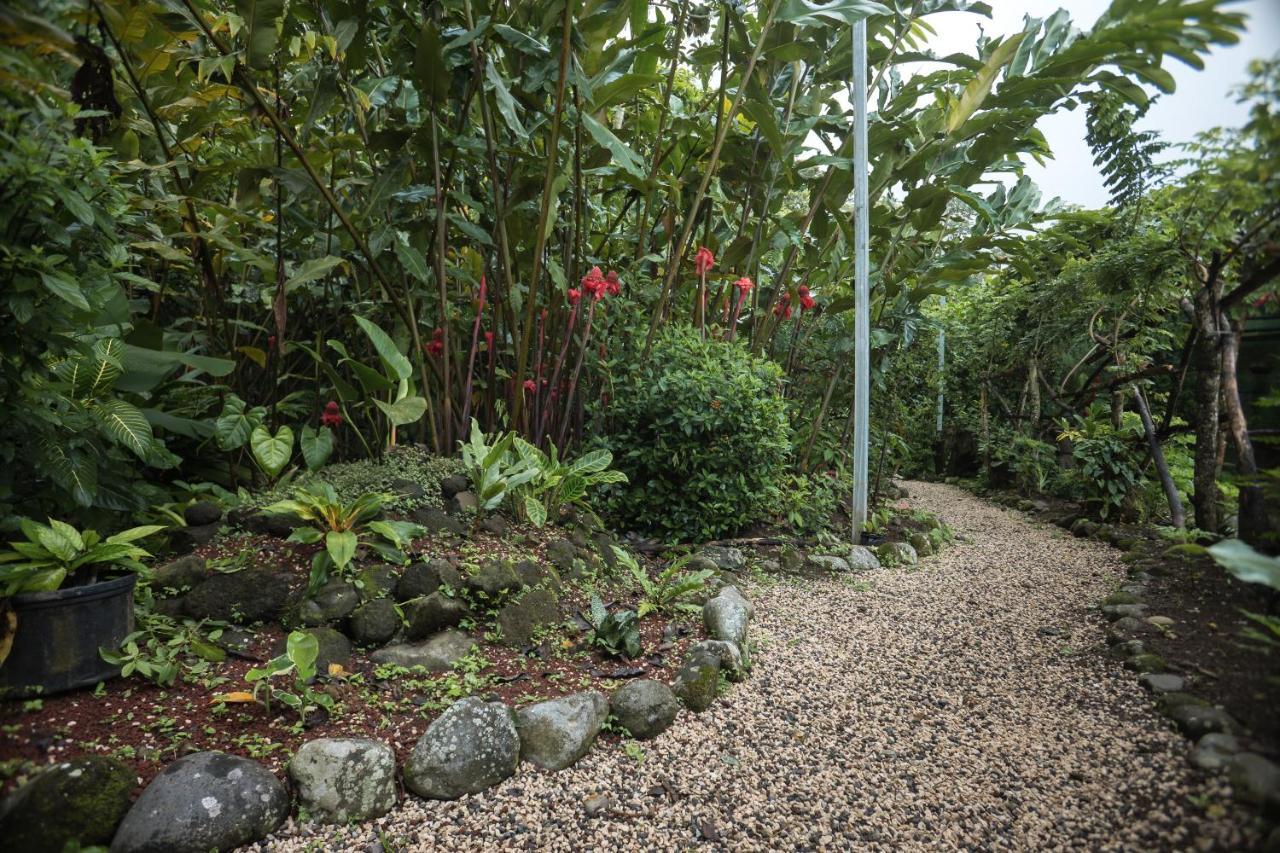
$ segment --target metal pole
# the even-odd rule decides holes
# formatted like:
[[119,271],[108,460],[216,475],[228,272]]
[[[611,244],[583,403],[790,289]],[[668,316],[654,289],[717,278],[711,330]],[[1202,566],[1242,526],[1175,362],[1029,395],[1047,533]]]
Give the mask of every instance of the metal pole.
[[[936,433],[940,440],[943,431],[945,374],[945,326],[940,326],[938,340],[938,388],[936,412]],[[946,306],[946,296],[941,296],[941,306],[944,310]]]
[[867,516],[869,465],[869,402],[870,380],[869,340],[868,213],[867,93],[867,32],[865,19],[853,23],[853,61],[854,159],[853,163],[854,185],[855,297],[855,377],[854,404],[852,530],[853,544],[858,545]]

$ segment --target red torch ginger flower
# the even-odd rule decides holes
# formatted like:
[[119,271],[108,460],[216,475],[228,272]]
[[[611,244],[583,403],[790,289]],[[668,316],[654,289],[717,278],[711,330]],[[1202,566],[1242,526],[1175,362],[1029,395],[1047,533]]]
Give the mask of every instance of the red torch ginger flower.
[[330,427],[335,427],[342,424],[343,418],[340,412],[338,402],[330,400],[326,405],[324,411],[320,416],[320,422],[323,426]]
[[485,331],[483,334],[484,336],[486,347],[491,350],[493,349],[494,341],[494,332],[490,331]]
[[568,300],[571,305],[577,305],[582,295],[582,291],[575,288],[570,288],[567,294]]
[[816,306],[816,300],[810,294],[809,288],[805,285],[802,285],[798,288],[798,292],[802,311],[806,310],[810,310]]
[[444,352],[443,332],[443,328],[436,328],[433,333],[433,340],[424,346],[428,354],[434,357],[439,357]]
[[698,275],[704,276],[713,268],[715,261],[714,255],[707,247],[702,246],[697,251],[695,255],[695,269]]
[[774,306],[773,311],[774,315],[784,319],[788,319],[792,316],[791,297],[789,293],[784,293],[778,303]]
[[581,287],[583,292],[591,295],[593,301],[598,301],[603,298],[608,288],[608,283],[599,266],[593,266],[589,272],[581,279]]
[[610,296],[617,296],[620,292],[620,279],[616,271],[611,270],[606,276],[607,291]]
[[526,393],[535,393],[537,389],[537,383],[532,379],[527,379],[523,382],[523,386]]

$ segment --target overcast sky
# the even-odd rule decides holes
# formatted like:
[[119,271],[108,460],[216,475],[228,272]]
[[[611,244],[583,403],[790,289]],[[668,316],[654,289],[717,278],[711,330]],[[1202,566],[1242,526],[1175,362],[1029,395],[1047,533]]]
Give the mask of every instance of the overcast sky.
[[[1244,123],[1248,111],[1228,94],[1233,87],[1245,80],[1248,61],[1280,52],[1280,0],[1247,0],[1231,6],[1249,16],[1248,29],[1237,45],[1218,47],[1206,58],[1203,72],[1168,57],[1165,63],[1176,79],[1177,88],[1174,94],[1162,96],[1139,127],[1159,130],[1165,140],[1173,143],[1189,141],[1200,131],[1217,126],[1235,126]],[[1089,207],[1104,206],[1108,197],[1085,140],[1085,117],[1083,108],[1042,119],[1039,125],[1054,151],[1055,159],[1043,167],[1032,162],[1027,171],[1046,196]],[[964,13],[943,13],[929,19],[939,33],[930,46],[940,55],[960,50],[971,51],[981,24],[989,35],[1021,32],[1024,14],[1043,19],[1063,5],[1069,9],[1076,27],[1088,29],[1109,4],[1109,0],[994,0],[992,19]]]

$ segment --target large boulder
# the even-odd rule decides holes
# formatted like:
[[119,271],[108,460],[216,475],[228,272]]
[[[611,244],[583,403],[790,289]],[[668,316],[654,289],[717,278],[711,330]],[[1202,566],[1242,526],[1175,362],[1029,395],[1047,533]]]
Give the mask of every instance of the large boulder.
[[365,646],[380,646],[390,641],[399,629],[401,625],[400,617],[392,600],[388,598],[375,598],[357,607],[348,620],[348,633],[356,643]]
[[741,647],[746,640],[748,623],[754,611],[749,601],[734,586],[726,586],[703,606],[704,621],[710,635],[714,639],[732,642]]
[[469,613],[467,606],[460,599],[447,596],[441,590],[404,603],[402,607],[407,627],[406,632],[409,639],[415,640],[430,636],[446,629],[456,627]]
[[717,568],[722,571],[739,572],[746,568],[746,557],[743,551],[735,547],[707,546],[700,551],[700,555],[714,563]]
[[608,716],[610,704],[601,693],[590,691],[541,702],[517,711],[517,729],[521,742],[520,757],[544,769],[555,770],[564,769],[575,763],[587,753]]
[[212,501],[200,500],[186,507],[183,512],[184,521],[188,527],[195,527],[215,524],[222,519],[222,510],[220,506]]
[[396,764],[394,751],[386,744],[368,738],[323,738],[304,743],[289,763],[288,772],[295,784],[300,805],[313,818],[321,822],[340,823],[369,820],[384,815],[396,804]]
[[881,568],[881,564],[874,551],[866,546],[854,545],[846,556],[847,561],[851,569],[856,572],[876,570]]
[[430,799],[451,800],[466,794],[478,793],[509,777],[515,772],[520,756],[520,740],[516,727],[514,714],[501,702],[487,703],[477,697],[468,697],[455,703],[433,722],[416,744],[405,763],[403,774],[406,787],[418,795]]
[[562,538],[549,541],[545,547],[546,559],[554,566],[562,572],[570,576],[575,572],[575,562],[578,558],[577,548],[570,540]]
[[437,507],[428,507],[413,511],[411,519],[425,527],[428,533],[462,537],[467,535],[468,531],[467,526],[461,521],[447,513],[444,509]]
[[159,774],[144,791],[125,817],[111,844],[111,853],[206,853],[211,850],[227,851],[261,839],[278,828],[288,815],[290,804],[289,795],[275,776],[253,761],[217,752],[199,752],[178,759]]
[[[325,627],[304,628],[304,633],[310,634],[317,640],[318,650],[316,662],[316,669],[319,674],[327,674],[331,664],[337,664],[345,668],[349,667],[351,662],[352,646],[350,639],[337,630]],[[280,655],[285,653],[287,640],[282,638],[276,644],[274,654]]]
[[917,565],[919,558],[915,548],[907,542],[885,542],[878,547],[877,555],[882,564],[893,566],[900,565],[909,567]]
[[1237,797],[1261,807],[1264,813],[1274,817],[1280,815],[1280,767],[1263,756],[1248,752],[1242,752],[1232,757],[1227,767],[1233,790]]
[[0,804],[0,838],[5,849],[27,853],[60,853],[70,841],[85,847],[109,843],[119,823],[129,809],[130,796],[137,782],[135,772],[118,760],[100,756],[90,756],[49,766]]
[[391,664],[409,668],[420,666],[431,672],[449,671],[457,661],[464,657],[476,647],[475,640],[461,631],[451,630],[440,633],[421,642],[392,645],[373,652],[369,657],[374,663]]
[[384,564],[365,568],[358,575],[355,584],[363,601],[368,601],[393,595],[399,581],[399,574],[394,566]]
[[348,617],[361,602],[360,594],[353,584],[338,578],[333,578],[317,591],[312,597],[326,623],[337,622]]
[[843,558],[835,555],[817,555],[811,554],[808,558],[808,563],[811,568],[815,570],[835,574],[847,573],[850,569],[848,562]]
[[746,678],[746,667],[740,647],[733,642],[718,640],[704,640],[691,647],[688,654],[709,654],[717,658],[720,662],[720,667],[730,681],[739,682]]
[[547,589],[532,589],[518,601],[508,604],[499,611],[497,618],[497,624],[501,630],[503,643],[515,648],[525,648],[531,645],[535,634],[540,627],[557,623],[561,620],[557,597]]
[[667,729],[675,719],[679,706],[675,694],[666,684],[650,679],[640,679],[626,684],[616,690],[610,700],[611,709],[621,725],[636,739],[646,739],[654,737]]
[[167,563],[155,569],[153,575],[153,586],[163,589],[181,590],[195,587],[210,576],[206,560],[202,557],[191,554]]
[[446,570],[452,570],[454,566],[447,560],[439,558],[423,562],[415,563],[404,569],[395,587],[396,600],[403,602],[435,593],[443,582],[443,575]]
[[718,692],[720,668],[720,658],[706,651],[690,653],[678,673],[673,686],[673,692],[689,709],[697,713],[707,710],[714,702]]
[[213,575],[196,586],[184,599],[184,611],[193,618],[235,622],[243,624],[273,619],[280,614],[289,596],[288,580],[283,576],[261,569],[246,569],[234,573]]
[[487,561],[465,580],[467,586],[480,600],[492,603],[498,601],[504,594],[516,591],[522,587],[522,583],[511,564],[505,561],[493,559]]

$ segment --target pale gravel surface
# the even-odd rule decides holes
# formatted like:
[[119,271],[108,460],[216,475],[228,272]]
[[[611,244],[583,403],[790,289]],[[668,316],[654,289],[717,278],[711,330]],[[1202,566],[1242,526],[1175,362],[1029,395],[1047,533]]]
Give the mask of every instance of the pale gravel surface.
[[[1100,653],[1102,623],[1087,607],[1115,587],[1124,572],[1117,550],[1078,539],[945,485],[911,483],[911,503],[939,512],[965,539],[915,571],[883,570],[857,576],[858,582],[787,582],[750,590],[757,612],[752,634],[762,643],[753,677],[700,717],[683,712],[672,729],[645,745],[647,756],[639,767],[618,748],[597,749],[569,770],[551,775],[523,765],[518,774],[490,791],[449,804],[408,799],[384,819],[363,827],[318,829],[291,825],[260,847],[284,850],[377,850],[378,829],[396,850],[541,849],[678,849],[699,843],[694,824],[713,827],[719,839],[702,847],[739,850],[814,849],[1239,849],[1250,841],[1242,836],[1243,817],[1224,803],[1222,784],[1196,775],[1186,761],[1187,743],[1159,721],[1133,675]],[[603,817],[585,817],[584,800],[607,793],[614,805]],[[1037,628],[1065,628],[1065,636],[1043,636]]]

